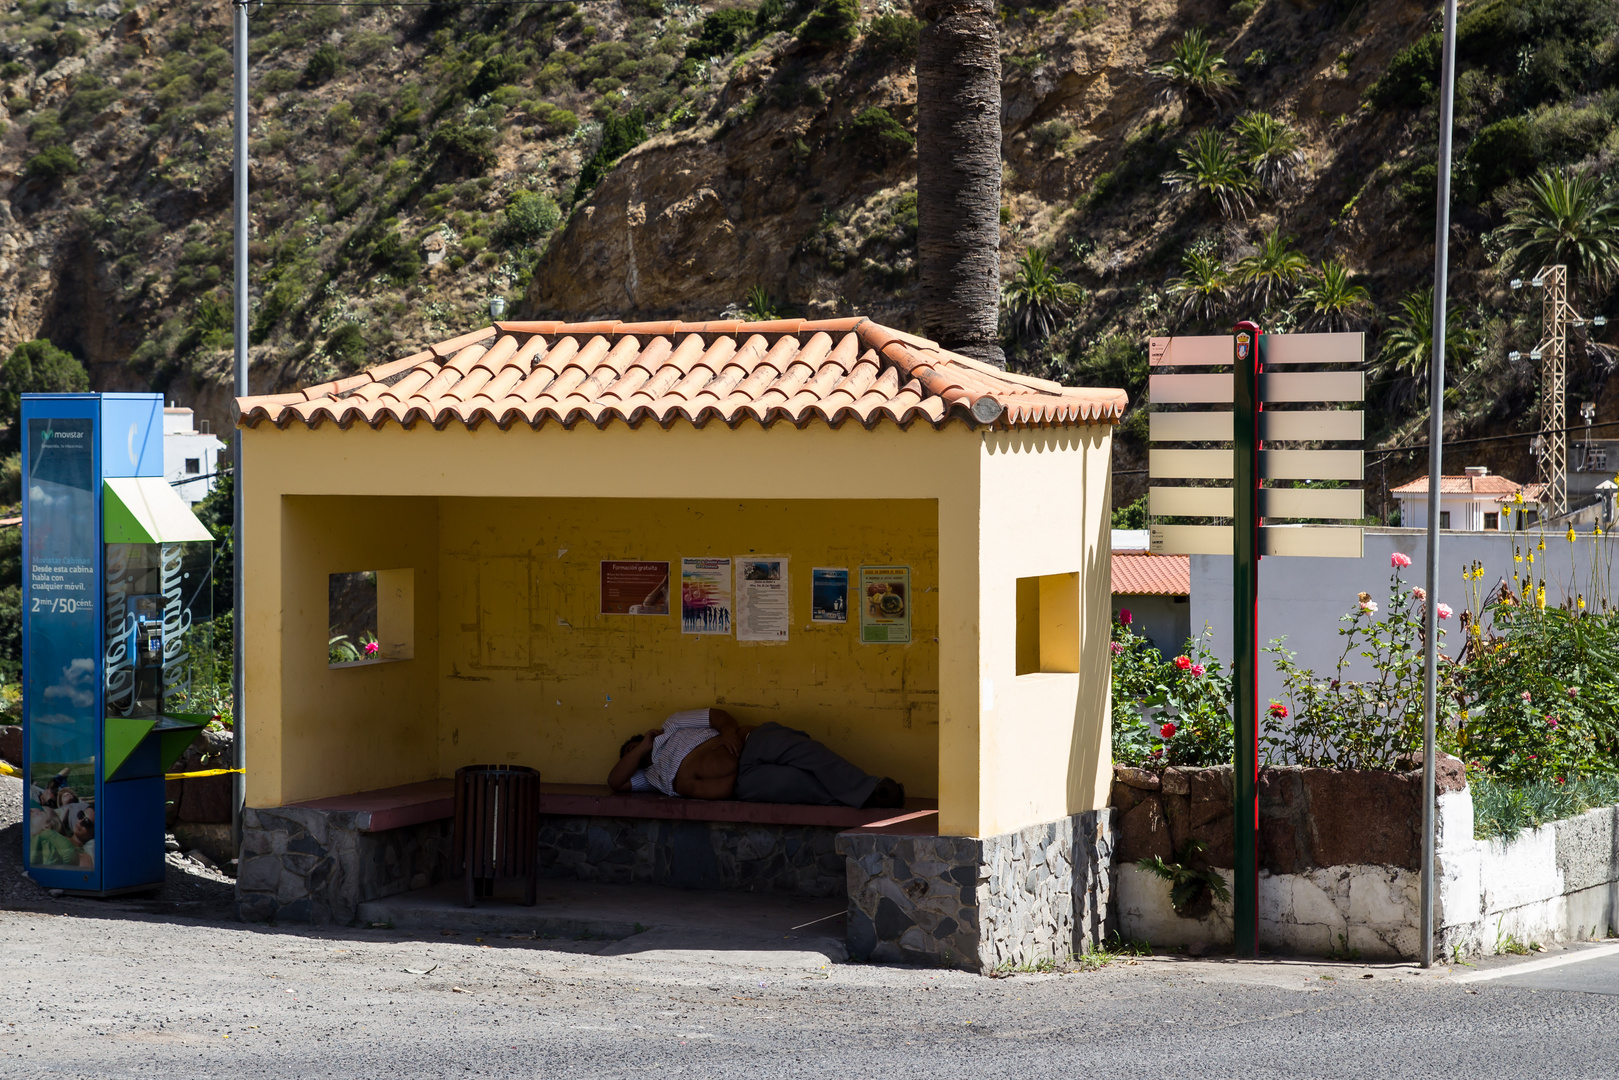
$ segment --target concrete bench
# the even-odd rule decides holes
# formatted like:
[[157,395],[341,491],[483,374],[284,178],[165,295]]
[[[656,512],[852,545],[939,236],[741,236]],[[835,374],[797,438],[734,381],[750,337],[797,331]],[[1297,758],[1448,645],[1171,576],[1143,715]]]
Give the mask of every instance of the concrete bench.
[[[695,821],[788,826],[811,826],[872,831],[937,834],[937,802],[929,799],[908,799],[904,810],[686,799],[654,793],[615,793],[605,785],[542,783],[541,814],[550,815]],[[404,785],[300,802],[292,806],[330,812],[355,814],[354,826],[363,832],[377,832],[453,817],[454,801],[450,779],[441,778]]]
[[[645,883],[700,889],[783,892],[822,897],[845,895],[847,870],[836,840],[841,835],[937,835],[938,817],[935,800],[911,799],[903,810],[682,799],[653,793],[619,794],[604,785],[542,783],[539,859],[541,876],[620,884]],[[246,809],[237,908],[244,919],[349,923],[361,903],[447,880],[454,804],[451,780],[437,779],[268,808]]]

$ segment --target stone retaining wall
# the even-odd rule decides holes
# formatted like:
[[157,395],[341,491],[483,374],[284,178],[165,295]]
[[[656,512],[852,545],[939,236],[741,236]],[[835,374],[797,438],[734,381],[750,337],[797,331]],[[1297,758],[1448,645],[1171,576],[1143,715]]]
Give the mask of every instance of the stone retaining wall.
[[452,823],[442,820],[372,833],[361,829],[358,814],[292,807],[243,810],[243,844],[236,884],[237,911],[243,921],[276,921],[342,925],[354,921],[359,903],[423,887],[448,876]]
[[837,838],[837,850],[847,857],[847,943],[853,959],[954,966],[973,970],[994,970],[1062,960],[1099,943],[1111,929],[1113,834],[1114,812],[1102,809],[987,838],[846,832]]
[[818,897],[841,895],[846,885],[845,859],[833,849],[839,827],[543,815],[540,821],[539,856],[541,875],[618,884],[643,883],[689,888],[789,893]]

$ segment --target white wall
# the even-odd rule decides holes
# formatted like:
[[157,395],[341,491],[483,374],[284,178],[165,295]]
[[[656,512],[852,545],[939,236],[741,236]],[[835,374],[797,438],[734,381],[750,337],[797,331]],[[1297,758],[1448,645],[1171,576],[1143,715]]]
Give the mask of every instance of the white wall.
[[[187,503],[194,504],[202,500],[213,490],[220,452],[225,449],[225,444],[212,433],[184,432],[171,432],[164,435],[164,463],[165,477],[172,483],[178,482],[174,489]],[[199,461],[199,474],[187,474],[185,467],[187,458]]]
[[[1496,502],[1493,496],[1482,499],[1469,495],[1449,495],[1441,494],[1441,512],[1450,514],[1449,529],[1461,531],[1478,531],[1485,528],[1484,514],[1498,513],[1496,528],[1501,528],[1505,514],[1505,505]],[[1401,512],[1401,523],[1404,528],[1427,529],[1427,494],[1398,496]]]
[[[1259,634],[1261,645],[1282,636],[1301,664],[1323,674],[1335,667],[1343,648],[1340,617],[1352,609],[1359,591],[1367,591],[1386,611],[1392,554],[1399,550],[1414,561],[1403,575],[1406,587],[1423,584],[1426,532],[1415,529],[1366,530],[1361,560],[1278,557],[1263,558],[1260,565]],[[1486,570],[1479,589],[1485,594],[1513,573],[1513,541],[1530,548],[1543,536],[1537,531],[1518,533],[1443,533],[1440,539],[1437,598],[1456,610],[1445,647],[1460,647],[1459,614],[1468,604],[1469,592],[1461,576],[1462,567],[1479,559]],[[1600,545],[1598,562],[1611,567],[1619,550],[1611,536],[1598,540],[1584,532],[1572,547],[1562,534],[1545,534],[1546,551],[1536,553],[1536,577],[1546,579],[1548,605],[1560,605],[1566,595],[1582,593],[1592,602],[1592,554]],[[1214,652],[1229,663],[1232,653],[1232,576],[1230,556],[1191,556],[1191,628],[1195,635],[1207,624],[1214,632]],[[1271,655],[1260,657],[1259,702],[1284,698]],[[1346,670],[1360,679],[1372,674],[1368,662],[1354,656]]]

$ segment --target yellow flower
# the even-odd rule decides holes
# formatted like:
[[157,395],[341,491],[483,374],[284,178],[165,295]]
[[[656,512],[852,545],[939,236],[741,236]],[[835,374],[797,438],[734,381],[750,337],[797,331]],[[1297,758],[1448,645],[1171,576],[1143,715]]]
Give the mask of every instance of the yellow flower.
[[1515,563],[1523,563],[1523,555],[1519,552],[1515,551],[1514,555],[1514,559]]
[[1514,491],[1513,501],[1515,505],[1521,506],[1525,503],[1521,491]]
[[1600,524],[1594,525],[1594,535],[1599,537],[1604,534]]
[[1545,546],[1544,539],[1541,539],[1537,545],[1536,550],[1543,551],[1545,550]]
[[1528,563],[1532,566],[1534,562],[1534,552],[1530,551],[1527,555],[1527,559]]
[[1574,529],[1570,527],[1567,532],[1566,537],[1567,541],[1571,544],[1575,542],[1576,536]]
[[1586,603],[1582,595],[1578,595],[1576,605],[1578,610],[1584,611],[1586,607]]

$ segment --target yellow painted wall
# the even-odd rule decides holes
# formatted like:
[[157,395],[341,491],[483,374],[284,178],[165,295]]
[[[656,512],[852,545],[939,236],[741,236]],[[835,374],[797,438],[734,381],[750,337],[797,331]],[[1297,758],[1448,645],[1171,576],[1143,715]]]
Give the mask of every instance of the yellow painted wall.
[[[624,738],[660,724],[672,711],[720,703],[743,723],[774,721],[807,731],[869,772],[897,777],[915,795],[937,793],[938,697],[936,510],[932,500],[718,500],[445,498],[441,501],[442,573],[439,764],[442,774],[474,761],[534,765],[550,781],[602,784]],[[600,615],[600,562],[617,559],[667,561],[678,579],[681,556],[742,557],[750,554],[788,556],[791,627],[786,643],[740,642],[735,637],[681,634],[676,603],[668,616]],[[846,624],[810,623],[811,568],[845,566],[856,590],[860,564],[910,564],[914,599],[912,645],[860,644],[857,612]]]
[[[980,574],[981,654],[979,664],[980,835],[992,835],[1106,805],[1111,770],[1109,716],[1110,526],[1110,428],[1092,427],[987,433],[983,439]],[[1079,575],[1078,671],[1048,671],[1019,675],[1018,579],[1042,578],[1023,587],[1040,597],[1026,596],[1025,608],[1050,616],[1067,574]],[[1070,668],[1074,628],[1046,618],[1047,649],[1062,636],[1061,659],[1045,666]],[[1023,645],[1026,659],[1031,645],[1026,626]]]
[[[411,782],[438,776],[437,743],[438,507],[436,498],[291,496],[281,499],[279,612],[282,636],[280,733],[276,744],[250,742],[256,767],[273,753],[278,760],[284,802]],[[334,668],[328,665],[328,574],[409,568],[414,572],[414,660]],[[259,700],[249,693],[249,717]]]

